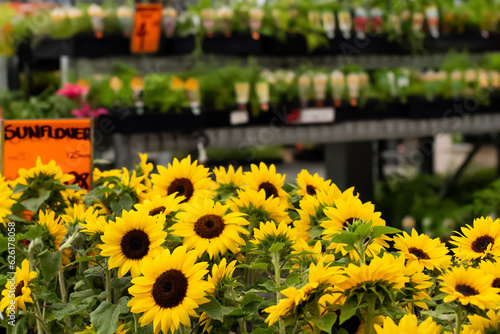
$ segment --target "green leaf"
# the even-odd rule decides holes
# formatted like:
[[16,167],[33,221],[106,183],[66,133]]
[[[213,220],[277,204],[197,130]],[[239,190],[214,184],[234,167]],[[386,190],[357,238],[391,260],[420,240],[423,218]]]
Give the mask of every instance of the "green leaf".
[[182,238],[171,233],[169,233],[166,238],[167,243],[168,242],[177,243],[182,243]]
[[358,234],[346,232],[341,232],[343,233],[335,234],[331,239],[332,242],[342,244],[346,244],[352,247],[354,247],[356,242],[361,239],[360,238]]
[[62,259],[62,255],[60,251],[52,252],[46,251],[38,256],[40,263],[40,268],[42,272],[44,281],[45,284],[49,284],[57,275],[58,271],[61,267]]
[[341,324],[345,322],[345,321],[349,319],[356,314],[356,311],[358,306],[354,300],[349,300],[344,303],[344,304],[341,309],[340,317],[339,320],[339,324]]
[[236,267],[238,268],[246,268],[251,269],[266,270],[269,265],[269,263],[255,262],[249,265],[245,264],[241,264]]
[[132,197],[127,193],[126,193],[120,198],[119,202],[111,202],[110,206],[113,211],[117,216],[121,217],[121,215],[123,210],[128,211],[131,209],[134,203]]
[[89,307],[89,305],[84,303],[75,306],[74,304],[70,303],[59,303],[53,305],[54,310],[52,314],[52,317],[57,320],[61,320],[65,317],[82,313]]
[[152,321],[149,325],[145,326],[143,326],[139,327],[136,333],[137,334],[154,334],[153,326],[153,322]]
[[222,322],[223,321],[223,317],[222,306],[213,296],[208,296],[208,300],[209,298],[211,302],[203,304],[199,306],[199,310],[206,313],[211,319],[218,320]]
[[336,313],[332,312],[331,313],[327,313],[322,319],[315,319],[314,322],[320,329],[328,333],[332,333],[332,328],[335,323],[337,319],[337,317]]
[[275,332],[275,330],[274,329],[269,327],[270,328],[258,328],[252,332],[250,333],[253,334],[274,334]]
[[45,286],[41,286],[38,288],[42,291],[37,293],[38,297],[45,302],[49,303],[47,304],[53,304],[58,303],[61,301],[57,298],[56,294],[48,290],[47,289]]
[[91,322],[93,326],[98,333],[107,334],[113,334],[117,330],[118,326],[119,315],[129,313],[130,309],[127,305],[130,298],[126,296],[119,299],[118,305],[112,304],[106,301],[102,302],[95,311],[93,311],[90,315]]
[[248,304],[256,301],[258,302],[262,302],[263,298],[254,293],[253,293],[247,292],[249,293],[246,293],[244,298],[243,301],[240,302],[241,306],[244,306]]
[[17,183],[13,189],[13,194],[15,194],[23,192],[27,189],[27,185],[22,184],[18,183],[18,185]]
[[91,289],[86,289],[88,290],[74,292],[70,294],[69,298],[70,302],[76,305],[83,303],[88,304],[95,298],[97,298],[97,295],[95,291]]
[[309,237],[314,240],[322,235],[324,230],[320,225],[315,225],[317,226],[313,226],[309,232]]
[[19,217],[15,215],[14,215],[10,214],[12,215],[7,215],[6,218],[11,221],[27,223],[32,223],[29,220]]
[[43,235],[43,228],[38,224],[34,224],[29,226],[28,231],[24,234],[19,234],[15,237],[17,237],[17,240],[26,240],[30,239],[33,240]]
[[75,184],[70,184],[72,185],[68,185],[64,186],[66,187],[66,189],[78,191],[84,190],[82,188]]
[[20,203],[28,210],[35,212],[37,212],[41,205],[50,197],[51,193],[52,192],[48,190],[44,190],[38,197],[30,198]]
[[287,276],[285,283],[286,286],[293,286],[298,284],[301,282],[300,275],[301,274],[296,273],[292,273]]
[[370,222],[366,222],[368,223],[363,223],[358,226],[354,232],[356,234],[360,237],[361,240],[364,240],[370,233],[372,229],[372,223]]
[[[16,316],[15,325],[16,326],[8,326],[7,331],[7,333],[14,334],[25,334],[30,332],[30,326],[29,321],[30,317],[26,316],[22,316],[18,318]],[[7,320],[9,319],[7,316]]]
[[280,251],[285,245],[284,243],[277,243],[273,244],[269,249],[269,252],[274,253],[276,253]]
[[373,229],[372,234],[372,238],[378,238],[385,234],[393,234],[401,232],[401,230],[392,227],[386,226],[374,226]]
[[105,276],[105,272],[103,268],[99,266],[94,266],[96,267],[91,267],[84,271],[85,278],[86,277],[90,277],[92,276],[97,277],[101,277]]

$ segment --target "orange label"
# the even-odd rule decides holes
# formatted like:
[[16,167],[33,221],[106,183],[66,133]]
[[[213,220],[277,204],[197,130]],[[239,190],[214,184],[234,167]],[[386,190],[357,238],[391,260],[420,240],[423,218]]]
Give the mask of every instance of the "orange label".
[[74,179],[70,183],[78,184],[81,188],[89,190],[91,184],[92,152],[92,119],[45,119],[43,120],[2,120],[2,172],[7,180],[15,180],[18,176],[18,169],[23,168],[28,169],[34,167],[39,155],[43,164],[47,164],[50,160],[54,160],[64,173],[73,175]]
[[162,4],[160,3],[138,3],[136,6],[133,35],[132,34],[131,49],[132,53],[154,53],[158,51],[161,32]]

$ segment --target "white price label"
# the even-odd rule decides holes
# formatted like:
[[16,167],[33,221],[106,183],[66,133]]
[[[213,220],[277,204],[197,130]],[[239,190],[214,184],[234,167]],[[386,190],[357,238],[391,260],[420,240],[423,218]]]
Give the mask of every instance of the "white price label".
[[331,107],[329,108],[312,108],[302,109],[300,113],[300,119],[299,123],[303,124],[322,123],[332,123],[335,119],[335,109]]
[[242,111],[236,110],[238,111],[232,111],[230,114],[230,124],[232,125],[245,124],[249,122],[249,115],[248,111]]

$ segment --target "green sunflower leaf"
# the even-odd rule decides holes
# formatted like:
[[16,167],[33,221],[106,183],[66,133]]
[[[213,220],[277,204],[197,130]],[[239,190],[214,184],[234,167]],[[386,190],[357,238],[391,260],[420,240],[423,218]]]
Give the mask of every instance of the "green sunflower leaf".
[[372,238],[378,238],[385,234],[393,234],[401,232],[399,229],[387,226],[374,226],[373,229],[372,234]]
[[328,333],[332,333],[332,328],[335,323],[337,319],[337,317],[336,313],[332,312],[331,313],[327,313],[322,319],[315,319],[314,322],[321,330],[326,332]]
[[360,239],[359,235],[357,235],[354,233],[349,233],[345,232],[347,233],[341,233],[334,235],[331,239],[332,242],[342,244],[346,244],[349,246],[354,247],[355,243]]
[[102,302],[97,309],[90,314],[91,323],[95,329],[98,333],[107,334],[113,334],[117,330],[118,326],[119,315],[129,313],[130,309],[127,305],[130,298],[128,297],[121,297],[117,305],[112,304],[106,301]]
[[198,307],[199,311],[207,313],[207,314],[211,319],[218,320],[222,322],[223,321],[223,317],[222,306],[213,296],[209,296],[206,298],[210,299],[210,302],[208,303],[203,304]]
[[61,251],[53,252],[46,251],[38,256],[40,263],[40,268],[42,272],[44,283],[49,284],[56,276],[61,266],[62,259],[62,255]]
[[276,253],[280,251],[285,245],[284,243],[279,243],[279,242],[274,244],[269,248],[269,252],[274,253]]
[[26,209],[35,212],[37,212],[41,205],[49,198],[51,194],[51,190],[45,190],[40,193],[38,197],[35,197],[27,199],[20,203],[26,208]]
[[357,303],[353,300],[349,300],[344,303],[344,304],[341,309],[341,312],[339,320],[339,324],[341,324],[355,315],[358,307]]

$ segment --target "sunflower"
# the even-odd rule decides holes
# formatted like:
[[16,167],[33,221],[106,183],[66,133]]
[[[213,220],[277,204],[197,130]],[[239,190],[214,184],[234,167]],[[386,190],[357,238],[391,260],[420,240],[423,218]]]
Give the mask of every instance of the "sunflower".
[[[339,197],[335,202],[336,207],[330,207],[325,209],[325,213],[329,220],[321,221],[321,225],[324,229],[323,234],[323,238],[329,240],[333,235],[343,232],[347,226],[359,221],[366,223],[371,222],[373,226],[385,226],[385,221],[380,218],[381,212],[375,212],[375,206],[369,202],[363,203],[355,196],[351,195],[345,200]],[[366,254],[372,257],[380,253],[384,247],[390,246],[384,240],[385,236],[381,238],[377,238],[366,248]],[[354,250],[346,251],[344,244],[337,244],[332,242],[328,248],[335,250],[335,253],[349,254],[351,258],[357,260],[358,256]]]
[[496,333],[500,332],[500,311],[488,310],[486,314],[487,317],[483,317],[479,315],[468,315],[468,319],[471,325],[464,325],[464,329],[466,328],[473,332],[478,331],[481,333],[485,333],[486,330],[488,330],[492,333],[493,329]]
[[[80,221],[79,224],[82,228],[82,230],[81,231],[87,234],[103,234],[108,224],[106,220],[105,216],[97,216],[98,212],[97,209],[94,213],[85,220],[84,221]],[[91,210],[95,210],[95,208],[90,206],[87,210],[87,211]]]
[[238,189],[242,187],[244,183],[243,180],[243,171],[241,165],[236,171],[232,165],[229,165],[226,172],[226,168],[222,166],[213,168],[213,172],[216,178],[216,182],[219,188],[236,188]]
[[409,278],[405,276],[406,268],[393,255],[386,253],[381,257],[374,257],[369,264],[362,263],[359,265],[351,263],[343,269],[343,273],[346,279],[342,281],[338,281],[336,285],[344,294],[350,290],[360,287],[366,284],[372,285],[379,284],[389,285],[393,289],[402,289],[409,280]]
[[61,219],[69,225],[73,225],[81,223],[85,223],[88,220],[95,220],[98,214],[94,208],[90,207],[86,209],[84,204],[74,204],[73,206],[65,209],[65,214],[61,216]]
[[177,214],[176,218],[179,222],[172,226],[172,233],[178,236],[184,237],[183,244],[190,249],[195,249],[199,256],[207,252],[211,259],[218,254],[224,255],[229,250],[234,253],[238,253],[238,246],[246,243],[239,235],[250,233],[242,227],[249,224],[242,213],[227,213],[229,206],[207,199],[202,202],[196,202],[185,207],[186,212],[181,212]]
[[276,169],[274,165],[272,165],[268,168],[262,161],[259,167],[252,163],[250,172],[245,172],[244,178],[244,182],[246,185],[246,189],[257,191],[264,190],[266,199],[273,197],[275,198],[279,198],[282,205],[288,206],[289,194],[282,189],[283,185],[284,185],[285,175],[281,176],[280,174],[276,173]]
[[[433,284],[431,277],[424,273],[422,268],[417,261],[415,261],[406,263],[406,270],[405,274],[410,280],[405,284],[405,288],[403,290],[409,298],[415,301],[414,304],[419,307],[424,309],[428,309],[428,305],[422,300],[430,300],[431,298],[427,293],[428,288],[430,288]],[[405,260],[404,256],[399,256],[397,259],[403,267]]]
[[144,210],[148,211],[150,216],[158,217],[163,223],[168,218],[172,217],[179,211],[181,206],[180,203],[184,200],[185,196],[176,196],[176,194],[168,195],[170,196],[163,197],[158,194],[152,194],[141,203],[135,204],[134,207],[137,210]]
[[494,278],[492,283],[492,287],[496,288],[500,288],[500,259],[497,259],[497,262],[483,261],[479,264],[479,268],[486,274],[489,275],[493,275]]
[[317,191],[316,196],[305,196],[299,203],[300,209],[297,210],[301,219],[294,221],[294,225],[297,231],[297,235],[299,239],[303,239],[307,241],[311,240],[310,232],[312,231],[313,238],[321,235],[324,229],[320,224],[320,222],[326,219],[325,210],[330,207],[335,207],[335,200],[341,198],[346,199],[353,195],[354,188],[352,187],[343,192],[334,184],[330,184],[326,189]]
[[472,304],[482,309],[495,308],[495,310],[500,302],[500,289],[492,287],[493,279],[494,279],[493,275],[486,275],[479,269],[459,267],[456,267],[441,276],[442,284],[440,291],[448,295],[443,299],[445,303],[453,301],[457,299],[463,305]]
[[54,249],[58,250],[60,246],[61,242],[67,231],[66,227],[59,222],[61,221],[60,217],[56,217],[54,211],[48,212],[40,211],[39,216],[38,224],[39,224],[46,229],[50,237],[50,242]]
[[326,262],[330,262],[336,259],[331,255],[324,255],[322,252],[322,248],[321,241],[317,241],[312,247],[303,239],[297,239],[292,248],[291,256],[291,260],[294,264],[292,268],[294,269],[305,268],[309,267],[311,263],[317,263],[321,258]]
[[411,233],[411,236],[404,232],[402,236],[398,235],[393,238],[394,242],[394,247],[397,249],[408,259],[408,263],[417,262],[422,270],[424,267],[429,270],[439,269],[440,270],[448,268],[451,264],[451,256],[447,255],[448,251],[449,251],[445,244],[441,242],[439,238],[433,239],[424,234],[419,235],[414,228]]
[[433,321],[433,320],[430,316],[424,321],[419,324],[416,315],[409,314],[402,317],[397,326],[391,318],[387,317],[384,320],[383,326],[377,325],[376,323],[374,327],[377,334],[399,334],[403,333],[410,334],[440,334],[442,326]]
[[[86,329],[83,331],[75,333],[76,334],[95,334],[96,332],[93,327],[93,325],[89,325],[91,326],[86,326]],[[126,334],[129,330],[130,329],[125,329],[125,324],[120,324],[117,329],[113,334]]]
[[213,264],[212,268],[211,275],[208,276],[208,282],[212,284],[217,290],[220,286],[225,283],[231,283],[235,281],[232,276],[234,272],[237,261],[235,260],[228,264],[227,265],[227,261],[224,257],[220,262],[219,265]]
[[167,249],[163,250],[161,254],[155,258],[147,258],[142,269],[143,276],[132,279],[132,285],[129,289],[129,293],[134,297],[127,303],[133,313],[144,313],[140,319],[141,326],[145,326],[152,322],[155,334],[161,330],[166,334],[169,330],[173,333],[181,323],[186,326],[191,327],[190,317],[199,317],[195,310],[200,305],[210,301],[205,297],[208,291],[213,289],[213,285],[201,279],[208,271],[206,262],[195,263],[198,255],[197,251],[187,251],[186,246],[178,246],[172,253]]
[[[31,296],[31,291],[29,286],[32,280],[33,280],[37,277],[37,273],[29,270],[29,262],[26,258],[21,264],[21,268],[17,267],[14,280],[8,280],[4,290],[2,292],[2,296],[4,296],[0,302],[0,311],[3,312],[7,307],[7,313],[8,315],[11,311],[10,305],[14,305],[14,312],[17,313],[19,307],[26,312],[26,307],[25,303],[32,303],[34,302]],[[14,304],[11,301],[14,300]]]
[[279,223],[284,221],[288,224],[291,220],[287,212],[287,206],[282,204],[278,198],[267,198],[264,190],[257,191],[249,190],[244,191],[238,190],[236,197],[231,197],[227,202],[230,208],[234,212],[240,212],[247,215],[247,219],[250,223],[250,230],[256,226],[261,222],[272,221]]
[[319,177],[316,172],[312,177],[307,170],[302,170],[297,177],[297,184],[299,188],[296,193],[304,197],[307,196],[316,196],[318,191],[323,190],[321,191],[326,191],[330,185],[331,181],[329,180],[325,181],[323,178]]
[[210,190],[212,182],[209,176],[209,169],[197,164],[197,160],[191,163],[191,157],[189,156],[179,162],[175,157],[172,164],[169,163],[168,168],[161,166],[157,166],[159,174],[152,174],[153,191],[163,196],[174,194],[186,197],[181,203],[191,203],[198,198],[203,198],[207,197],[211,194]]
[[148,161],[148,157],[146,153],[139,153],[140,161],[140,162],[136,167],[136,172],[138,177],[143,177],[143,179],[142,180],[147,189],[151,189],[151,181],[149,177],[150,174],[154,168],[153,164],[146,161]]
[[133,171],[131,175],[128,170],[124,166],[122,176],[120,182],[122,186],[131,196],[136,202],[142,201],[146,196],[145,192],[147,188],[142,182],[144,178],[144,176],[137,177],[136,172],[137,171]]
[[267,252],[271,246],[277,243],[282,243],[285,245],[282,249],[282,252],[288,254],[295,241],[295,233],[291,227],[284,222],[282,222],[277,225],[273,222],[267,222],[265,223],[261,222],[259,228],[254,228],[253,235],[254,239],[250,241],[254,246],[256,248],[262,251]]
[[105,229],[104,234],[101,238],[104,244],[100,245],[101,251],[101,255],[109,256],[108,267],[111,268],[119,267],[117,275],[121,278],[130,270],[132,277],[136,277],[140,275],[142,263],[146,259],[153,258],[160,253],[162,249],[161,245],[165,240],[167,233],[163,231],[163,225],[158,223],[154,217],[148,215],[148,211],[123,211],[122,217],[117,217],[115,222],[109,222]]
[[2,175],[0,178],[0,223],[1,221],[5,227],[7,225],[6,224],[4,220],[6,216],[12,214],[11,210],[12,206],[15,202],[15,200],[11,199],[13,192],[9,187],[8,182],[6,182],[4,177]]
[[23,168],[19,169],[18,173],[19,173],[18,183],[22,184],[27,185],[31,183],[36,179],[43,180],[58,180],[62,183],[67,182],[75,178],[72,175],[63,173],[61,167],[57,166],[55,161],[52,160],[46,165],[43,164],[39,155],[37,158],[35,167],[28,170]]
[[451,236],[452,241],[450,243],[457,246],[453,251],[456,257],[463,260],[472,260],[480,258],[485,258],[489,253],[496,257],[500,256],[500,220],[496,219],[494,222],[491,217],[482,217],[474,220],[472,228],[469,224],[461,228],[462,234],[457,232],[458,236]]
[[93,172],[92,177],[94,183],[100,183],[103,181],[100,179],[111,177],[121,178],[122,176],[123,171],[118,169],[114,169],[103,171],[101,172],[98,168],[94,168]]
[[86,195],[87,191],[83,190],[82,190],[65,189],[65,190],[61,192],[61,194],[65,202],[67,203],[68,207],[71,207],[75,205],[79,205],[84,204],[83,200],[83,196]]

